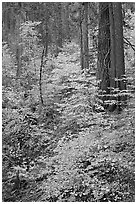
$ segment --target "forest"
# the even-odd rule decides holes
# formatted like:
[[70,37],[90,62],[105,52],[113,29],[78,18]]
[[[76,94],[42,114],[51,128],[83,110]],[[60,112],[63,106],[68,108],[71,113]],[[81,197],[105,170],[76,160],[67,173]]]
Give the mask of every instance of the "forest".
[[135,202],[135,2],[129,2],[15,2],[2,2],[2,202]]

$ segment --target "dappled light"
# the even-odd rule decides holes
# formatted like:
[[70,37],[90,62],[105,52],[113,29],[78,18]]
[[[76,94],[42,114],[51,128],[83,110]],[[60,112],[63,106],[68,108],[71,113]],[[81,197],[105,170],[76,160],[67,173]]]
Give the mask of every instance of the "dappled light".
[[[134,3],[125,3],[67,2],[3,2],[2,9],[3,14],[2,27],[3,36],[2,43],[2,198],[3,202],[135,202],[135,45],[135,16]],[[120,56],[115,56],[119,45],[115,42],[118,36],[112,35],[120,31],[122,38],[120,42],[122,46],[121,51],[124,61],[117,62]],[[121,13],[121,28],[117,29],[112,26],[118,18],[116,10]]]

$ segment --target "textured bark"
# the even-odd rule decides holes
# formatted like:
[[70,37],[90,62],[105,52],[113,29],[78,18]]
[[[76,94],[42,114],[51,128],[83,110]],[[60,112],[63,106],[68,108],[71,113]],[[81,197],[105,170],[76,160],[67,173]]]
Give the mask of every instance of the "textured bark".
[[[120,104],[121,100],[125,100],[125,97],[121,97],[119,93],[119,91],[111,91],[116,88],[120,90],[125,90],[125,85],[123,81],[122,82],[122,78],[125,73],[124,57],[123,38],[123,31],[122,16],[122,12],[121,3],[106,3],[102,2],[104,3],[99,3],[99,11],[100,15],[99,22],[98,48],[98,67],[97,78],[99,81],[99,87],[101,94],[100,98],[105,102],[105,100],[113,100],[117,101],[116,104]],[[117,97],[114,96],[113,93],[117,93]]]
[[109,12],[110,26],[110,30],[111,46],[111,71],[110,73],[111,77],[110,86],[115,88],[116,87],[115,85],[116,69],[116,54],[115,39],[115,31],[114,16],[113,7],[113,3],[109,3]]
[[103,91],[103,90],[107,92],[105,93],[109,93],[110,81],[110,37],[109,20],[109,3],[103,2],[104,3],[99,3],[99,14],[100,12],[99,21],[99,26],[98,43],[98,55],[97,72],[97,78],[99,81],[99,89]]
[[126,89],[126,85],[123,81],[123,77],[125,74],[124,54],[123,39],[123,31],[122,14],[122,10],[121,3],[109,3],[110,22],[111,41],[111,87],[118,88],[116,100],[117,100],[117,104],[119,104],[119,108],[122,101],[125,101],[124,103],[126,104],[126,96],[124,96],[120,95],[120,90],[124,90]]
[[[115,50],[116,58],[116,78],[121,79],[122,79],[123,75],[125,75],[125,70],[124,55],[123,38],[123,30],[122,13],[122,8],[121,3],[117,2],[118,3],[113,3],[114,18],[115,28],[115,46],[116,52]],[[122,90],[126,88],[124,83],[121,80],[119,84],[118,83],[118,87],[121,91]]]
[[121,81],[118,83],[115,82],[115,78],[120,79],[122,79],[122,77],[125,73],[124,55],[123,38],[123,29],[122,16],[122,12],[121,3],[109,3],[110,22],[111,43],[111,86],[119,89],[122,90],[126,88],[124,83]]

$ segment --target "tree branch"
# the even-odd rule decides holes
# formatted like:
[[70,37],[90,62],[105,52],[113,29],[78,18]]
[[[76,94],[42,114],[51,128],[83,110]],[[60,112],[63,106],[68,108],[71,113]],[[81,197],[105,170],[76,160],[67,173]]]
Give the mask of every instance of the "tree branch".
[[127,38],[123,37],[126,42],[125,41],[126,44],[131,46],[131,47],[135,52],[135,45],[132,44]]
[[43,61],[45,50],[45,45],[42,52],[41,60],[40,71],[39,85],[40,95],[41,104],[43,105],[43,101],[42,88],[42,71],[43,65]]

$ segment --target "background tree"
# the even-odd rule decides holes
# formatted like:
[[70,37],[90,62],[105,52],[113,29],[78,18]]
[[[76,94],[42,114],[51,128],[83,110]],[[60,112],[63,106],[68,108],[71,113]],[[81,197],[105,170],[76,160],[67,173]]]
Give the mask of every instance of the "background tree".
[[56,27],[57,30],[55,31],[57,32],[56,35],[56,56],[57,56],[63,45],[62,42],[63,35],[62,32],[62,4],[60,3],[59,2],[56,6],[55,11],[56,11],[55,15]]
[[81,69],[84,70],[88,70],[89,66],[89,51],[88,46],[89,48],[88,35],[88,3],[76,3],[72,5],[71,10],[71,17],[72,21],[76,23],[78,27],[80,32],[79,33],[80,44],[81,60]]
[[71,31],[72,33],[70,24],[69,11],[70,13],[69,9],[70,11],[69,6],[70,3],[68,2],[66,2],[62,4],[62,20],[63,34],[63,38],[69,41],[71,41]]
[[21,73],[21,59],[22,49],[23,49],[20,44],[21,40],[20,35],[20,31],[19,29],[22,23],[25,22],[26,18],[25,13],[22,7],[22,3],[21,2],[13,4],[12,2],[9,4],[5,2],[3,5],[3,39],[7,40],[16,57],[16,63],[17,69],[16,74],[17,78],[20,77]]
[[83,9],[83,15],[82,26],[82,30],[83,46],[83,53],[84,57],[83,55],[84,65],[84,70],[88,70],[89,68],[89,48],[88,33],[88,2],[84,3],[83,4],[84,8]]

